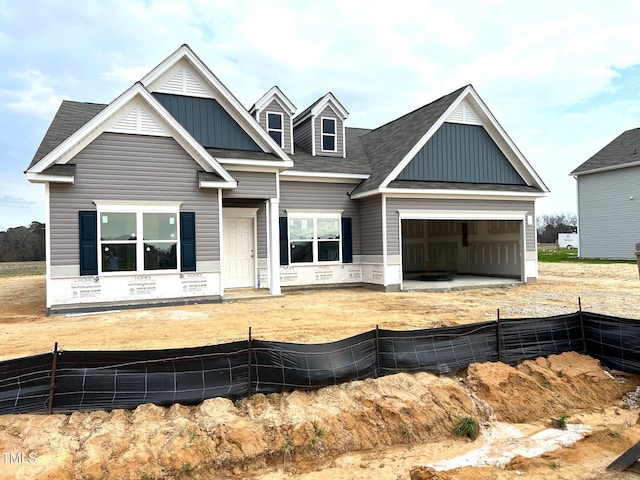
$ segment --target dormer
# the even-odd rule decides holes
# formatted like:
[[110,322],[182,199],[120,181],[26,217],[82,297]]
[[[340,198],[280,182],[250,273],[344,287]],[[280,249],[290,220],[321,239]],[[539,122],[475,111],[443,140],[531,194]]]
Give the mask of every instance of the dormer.
[[329,92],[314,103],[293,119],[294,142],[314,156],[346,157],[345,130],[345,121],[348,116],[348,112],[337,100],[333,94]]
[[250,108],[249,113],[257,120],[260,125],[283,149],[287,154],[294,154],[293,137],[293,118],[296,108],[292,103],[277,86],[274,86],[267,92]]

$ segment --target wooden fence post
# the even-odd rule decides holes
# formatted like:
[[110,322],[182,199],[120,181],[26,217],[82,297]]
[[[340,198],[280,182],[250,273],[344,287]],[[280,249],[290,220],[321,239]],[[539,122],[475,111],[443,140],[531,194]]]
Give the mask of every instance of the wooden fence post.
[[376,325],[375,333],[376,339],[376,346],[375,344],[376,352],[376,373],[375,378],[378,378],[380,375],[380,348],[379,341],[380,343],[379,334],[379,327],[377,323]]
[[252,333],[251,326],[249,327],[248,338],[248,394],[248,398],[252,394],[251,390],[252,374],[251,376],[252,356]]
[[49,397],[48,406],[48,414],[52,413],[54,394],[55,378],[57,363],[58,346],[58,342],[55,342],[54,347],[52,365],[50,379]]
[[581,299],[579,296],[578,300],[579,308],[579,318],[581,330],[583,349],[583,353],[587,355],[586,337],[585,335],[584,322],[581,305]]
[[498,361],[501,362],[502,360],[502,350],[501,331],[500,314],[500,310],[498,307],[497,312],[497,345]]

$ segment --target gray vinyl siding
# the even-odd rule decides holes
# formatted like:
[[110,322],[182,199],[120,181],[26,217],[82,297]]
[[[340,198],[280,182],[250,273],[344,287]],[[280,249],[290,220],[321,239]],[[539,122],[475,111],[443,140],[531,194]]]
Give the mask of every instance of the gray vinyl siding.
[[262,152],[262,150],[245,131],[215,99],[175,95],[160,93],[154,93],[154,95],[176,120],[204,147]]
[[627,168],[577,176],[578,194],[578,210],[579,256],[589,258],[635,259],[635,244],[640,241],[640,167],[629,167]]
[[[319,156],[326,156],[343,157],[344,136],[343,135],[343,121],[334,111],[330,106],[327,106],[321,113],[314,117],[315,137],[315,153]],[[323,117],[328,118],[334,118],[336,121],[336,144],[337,150],[336,152],[324,151],[322,149],[322,136],[321,121]]]
[[267,258],[268,256],[267,224],[266,213],[267,215],[266,205],[262,204],[257,213],[257,253],[259,258]]
[[50,183],[50,210],[51,266],[79,265],[78,210],[96,210],[93,200],[110,201],[169,201],[182,202],[181,211],[192,211],[196,213],[197,261],[219,261],[218,190],[198,188],[197,171],[203,169],[171,138],[107,133],[103,133],[71,161],[76,164],[75,185]]
[[526,184],[509,161],[482,126],[444,123],[441,127],[398,176],[397,180],[433,181],[471,183],[507,184],[522,185]]
[[290,116],[286,110],[275,99],[270,102],[268,106],[259,113],[259,125],[267,132],[267,113],[282,113],[283,141],[283,149],[287,152],[291,153],[291,125]]
[[379,256],[383,255],[382,213],[382,197],[376,196],[359,200],[360,206],[360,219],[359,224],[361,236],[361,245],[360,249],[362,255],[374,255]]
[[[392,255],[399,255],[399,219],[398,210],[411,210],[424,211],[437,210],[441,211],[446,210],[457,211],[461,210],[478,211],[526,211],[526,215],[531,215],[535,218],[534,204],[533,200],[524,202],[514,201],[464,200],[415,199],[414,199],[387,198],[387,254]],[[526,251],[536,251],[535,225],[525,225]]]
[[294,127],[294,142],[308,152],[312,154],[312,141],[311,122],[310,118]]
[[280,216],[286,216],[286,209],[306,210],[343,210],[342,216],[352,218],[352,247],[354,255],[360,255],[360,229],[358,220],[359,216],[359,203],[350,199],[348,193],[354,188],[354,184],[347,184],[343,183],[337,184],[317,182],[304,182],[282,181],[280,189]]
[[227,199],[267,199],[277,197],[277,188],[276,184],[277,180],[275,173],[261,172],[256,172],[236,171],[228,170],[231,175],[237,180],[238,184],[237,188],[233,189],[225,189],[223,192],[223,202]]

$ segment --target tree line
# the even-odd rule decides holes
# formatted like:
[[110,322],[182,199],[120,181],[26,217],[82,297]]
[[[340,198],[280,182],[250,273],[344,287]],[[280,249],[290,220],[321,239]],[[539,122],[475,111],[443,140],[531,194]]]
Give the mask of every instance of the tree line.
[[45,234],[46,224],[34,221],[28,226],[21,226],[7,229],[6,231],[0,231],[0,262],[44,261],[46,253]]
[[564,233],[573,233],[577,232],[577,217],[575,214],[567,213],[560,213],[562,214],[548,215],[542,215],[537,218],[537,239],[538,243],[556,243],[559,234]]

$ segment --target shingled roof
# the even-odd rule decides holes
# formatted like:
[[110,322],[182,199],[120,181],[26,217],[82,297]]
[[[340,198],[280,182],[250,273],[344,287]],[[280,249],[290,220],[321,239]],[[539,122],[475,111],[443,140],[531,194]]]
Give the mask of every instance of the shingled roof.
[[[459,96],[466,87],[465,86],[380,127],[362,136],[362,142],[371,167],[371,176],[355,189],[354,193],[362,192],[378,188],[398,164],[416,144],[441,117],[444,113]],[[347,149],[351,148],[347,144]]]
[[108,106],[104,104],[89,103],[64,100],[54,117],[52,122],[33,158],[28,168],[32,167],[53,150],[71,135]]
[[591,173],[595,171],[619,168],[629,165],[635,165],[640,163],[640,128],[627,130],[578,167],[571,172],[571,175],[578,175],[587,173]]

